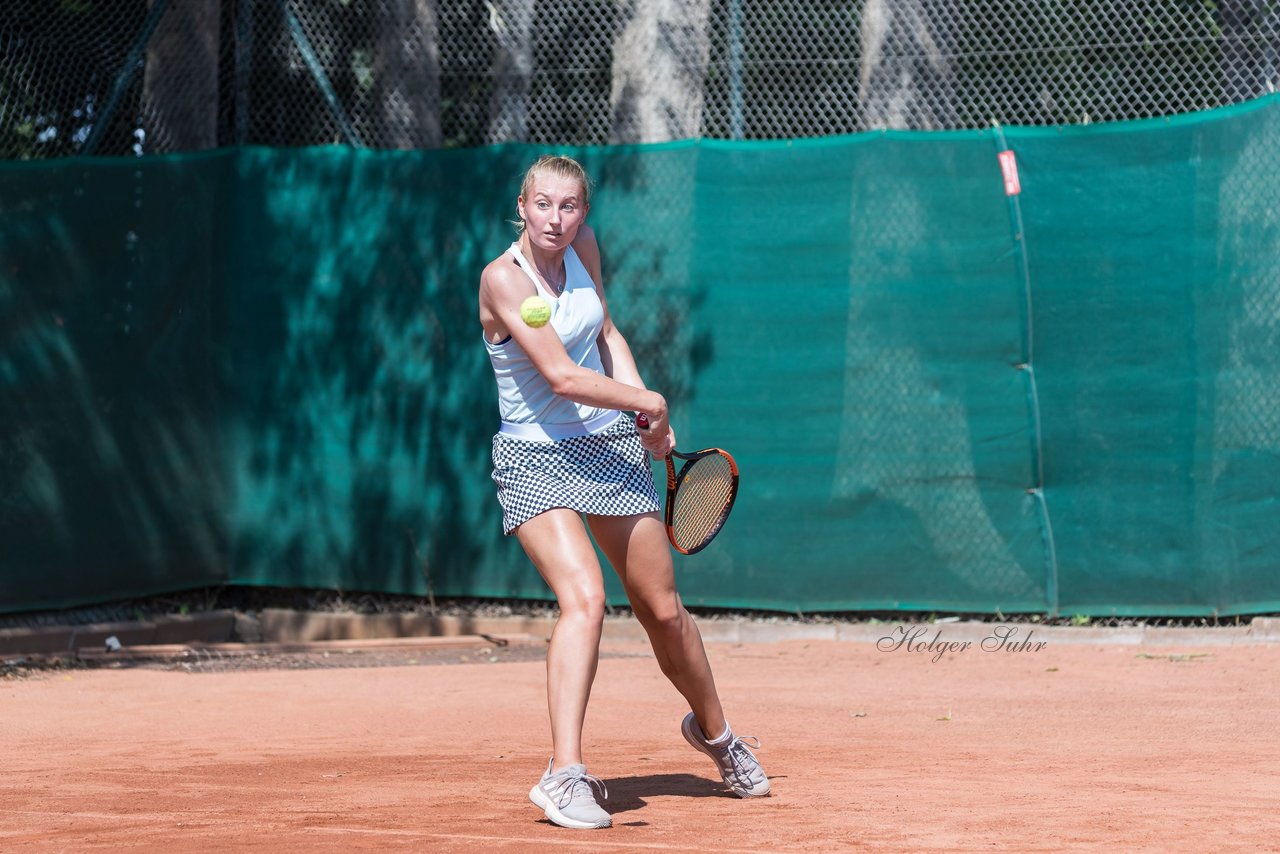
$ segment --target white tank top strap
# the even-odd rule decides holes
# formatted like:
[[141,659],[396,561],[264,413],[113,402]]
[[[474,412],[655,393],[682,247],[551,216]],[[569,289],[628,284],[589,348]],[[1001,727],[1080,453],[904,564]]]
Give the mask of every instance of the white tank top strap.
[[[531,262],[523,255],[518,243],[512,243],[507,252],[512,255],[522,269],[534,284],[539,294],[550,300],[556,300],[557,296],[545,288]],[[571,245],[567,250],[564,260],[566,276],[566,291],[568,288],[568,255],[574,251]]]

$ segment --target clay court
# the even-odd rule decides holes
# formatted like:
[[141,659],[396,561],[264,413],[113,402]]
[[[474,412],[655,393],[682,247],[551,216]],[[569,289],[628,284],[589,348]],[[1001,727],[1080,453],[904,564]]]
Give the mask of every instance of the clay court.
[[1274,728],[1280,713],[1280,643],[1218,642],[1211,633],[1197,633],[1191,645],[1048,641],[1042,648],[1019,650],[878,648],[873,640],[812,640],[708,645],[731,720],[739,734],[757,734],[775,790],[771,798],[746,803],[727,794],[707,760],[684,745],[677,728],[685,709],[641,643],[607,642],[587,723],[588,762],[608,787],[613,829],[583,832],[551,826],[525,797],[548,758],[541,649],[468,650],[403,655],[383,666],[216,668],[212,671],[139,666],[41,671],[0,683],[0,713],[6,745],[0,847],[7,851],[348,851],[352,850],[543,851],[1127,850],[1260,850],[1280,845],[1280,754]]

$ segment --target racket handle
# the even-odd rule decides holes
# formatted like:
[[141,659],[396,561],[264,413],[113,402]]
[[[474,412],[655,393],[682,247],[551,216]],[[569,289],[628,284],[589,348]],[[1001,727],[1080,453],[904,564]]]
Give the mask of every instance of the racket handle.
[[650,425],[650,422],[646,414],[642,413],[638,413],[636,416],[635,422],[638,429],[645,430],[649,429]]

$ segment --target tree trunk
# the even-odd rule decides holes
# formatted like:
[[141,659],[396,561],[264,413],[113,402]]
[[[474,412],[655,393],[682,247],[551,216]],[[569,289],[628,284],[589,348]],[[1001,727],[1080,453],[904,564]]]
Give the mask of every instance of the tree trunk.
[[374,135],[381,147],[400,149],[439,148],[442,140],[440,109],[441,101],[438,0],[386,0],[385,14],[380,17],[376,35],[374,67],[375,102],[381,123],[380,132]]
[[490,6],[489,25],[498,43],[492,63],[494,86],[490,102],[490,117],[487,141],[492,144],[509,141],[526,142],[529,135],[528,119],[534,56],[532,32],[534,12],[534,0],[494,0]]
[[140,142],[146,151],[161,152],[201,150],[217,147],[217,126],[220,19],[220,0],[171,0],[148,44],[143,84],[142,125],[147,137]]
[[958,27],[961,13],[954,0],[866,0],[861,19],[862,60],[859,90],[863,129],[941,129],[956,126],[955,81],[950,57],[954,55],[952,32]]
[[624,26],[614,49],[611,98],[610,143],[645,143],[697,137],[701,134],[705,78],[709,56],[709,0],[631,0],[623,14]]

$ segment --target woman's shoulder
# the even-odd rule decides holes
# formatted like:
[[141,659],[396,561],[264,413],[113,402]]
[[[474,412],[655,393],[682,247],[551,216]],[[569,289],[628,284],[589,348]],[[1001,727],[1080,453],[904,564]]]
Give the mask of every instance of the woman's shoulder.
[[594,281],[599,284],[600,262],[601,255],[594,231],[584,223],[580,228],[571,245],[580,262]]
[[505,251],[489,262],[482,271],[480,283],[482,288],[496,284],[502,284],[517,279],[521,274],[519,264],[509,252]]
[[595,255],[599,254],[598,244],[596,235],[593,229],[587,224],[583,223],[579,228],[571,244],[575,252],[581,258],[585,252]]

